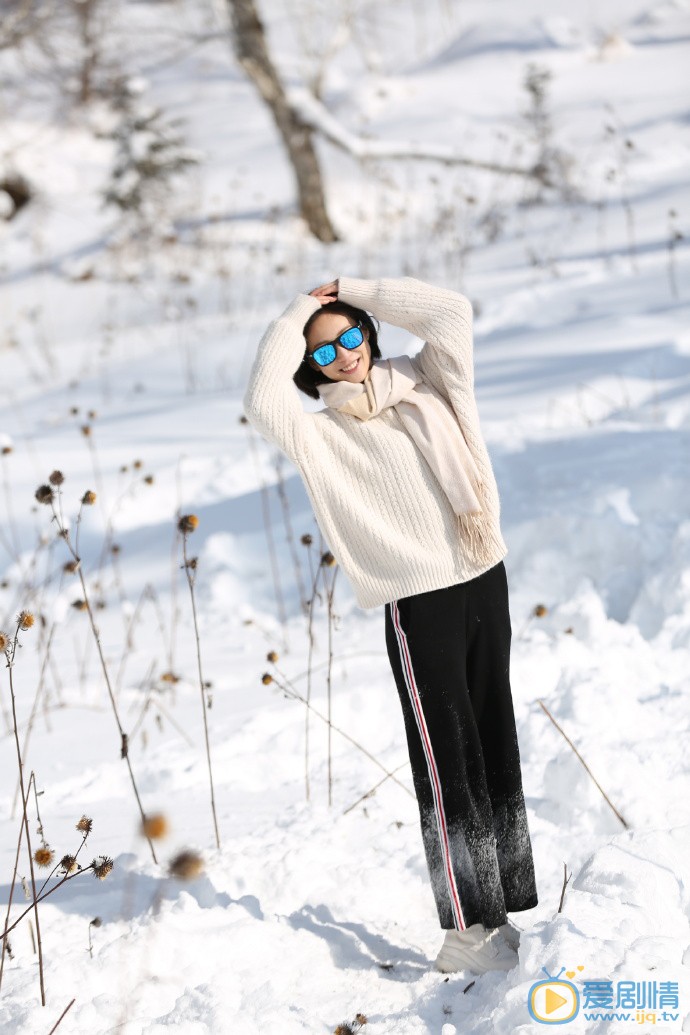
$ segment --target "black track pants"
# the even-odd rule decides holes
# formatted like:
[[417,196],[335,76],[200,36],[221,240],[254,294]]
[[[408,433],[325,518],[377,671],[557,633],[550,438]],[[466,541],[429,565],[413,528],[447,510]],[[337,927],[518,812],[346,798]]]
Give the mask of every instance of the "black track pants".
[[489,929],[506,923],[506,913],[530,909],[538,903],[534,867],[521,778],[520,759],[509,676],[511,633],[506,570],[503,562],[468,582],[403,598],[385,605],[386,645],[403,710],[414,785],[419,807],[423,842],[434,896],[442,929],[464,929],[479,921]]

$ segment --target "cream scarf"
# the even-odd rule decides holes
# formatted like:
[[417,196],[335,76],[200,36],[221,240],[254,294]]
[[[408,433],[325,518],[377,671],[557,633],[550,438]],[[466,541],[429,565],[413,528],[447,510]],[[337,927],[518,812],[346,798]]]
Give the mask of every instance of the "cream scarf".
[[451,406],[437,390],[422,380],[407,355],[374,361],[364,381],[360,383],[341,381],[317,385],[319,395],[329,407],[366,421],[376,416],[386,407],[393,406],[408,433],[420,450],[447,496],[458,518],[460,534],[467,549],[476,562],[490,564],[492,555],[488,517],[482,506],[483,483],[459,422]]

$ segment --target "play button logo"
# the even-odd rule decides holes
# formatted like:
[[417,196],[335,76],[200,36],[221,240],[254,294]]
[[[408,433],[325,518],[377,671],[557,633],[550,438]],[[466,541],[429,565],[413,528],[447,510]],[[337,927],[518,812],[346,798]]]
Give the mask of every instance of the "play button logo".
[[557,992],[551,987],[547,986],[545,990],[545,1011],[547,1014],[551,1014],[561,1006],[567,1003],[568,999]]
[[579,1008],[579,994],[575,985],[568,981],[552,979],[537,982],[531,986],[528,996],[528,1006],[531,1016],[541,1023],[551,1024],[567,1022],[575,1017]]

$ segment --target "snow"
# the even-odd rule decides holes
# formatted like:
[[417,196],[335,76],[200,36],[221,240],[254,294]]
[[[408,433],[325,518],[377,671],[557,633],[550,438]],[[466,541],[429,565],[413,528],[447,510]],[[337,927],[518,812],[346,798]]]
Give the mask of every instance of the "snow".
[[[328,247],[311,240],[294,211],[294,183],[267,113],[233,61],[220,9],[209,22],[196,4],[125,4],[126,17],[110,41],[145,103],[176,119],[201,165],[181,177],[161,217],[175,233],[126,247],[100,201],[114,157],[113,113],[101,97],[83,111],[56,104],[54,84],[16,51],[3,52],[5,101],[0,167],[25,173],[37,196],[0,230],[0,447],[12,447],[0,459],[0,629],[10,634],[22,607],[45,619],[21,634],[14,675],[20,739],[42,686],[23,771],[35,773],[45,837],[59,858],[81,843],[75,824],[85,812],[95,824],[79,860],[109,854],[116,865],[104,882],[81,873],[39,906],[47,1002],[43,1008],[28,916],[13,930],[0,993],[0,1025],[7,1034],[48,1032],[73,998],[58,1033],[327,1033],[363,1012],[368,1033],[456,1035],[539,1031],[526,1005],[533,984],[564,969],[575,980],[678,982],[679,1006],[672,1021],[586,1019],[582,1008],[568,1031],[690,1031],[690,677],[690,365],[687,194],[690,136],[681,88],[687,81],[688,2],[567,5],[542,0],[413,4],[371,1],[347,24],[338,5],[310,5],[315,40],[339,34],[324,80],[322,117],[366,163],[321,140],[329,208],[344,240]],[[513,630],[511,675],[540,904],[511,918],[522,930],[519,965],[508,973],[440,975],[431,965],[442,941],[426,868],[399,704],[385,651],[383,610],[361,611],[341,574],[335,583],[333,722],[396,775],[362,799],[385,775],[369,757],[333,730],[333,804],[328,801],[327,726],[314,714],[309,722],[310,798],[305,795],[305,708],[261,676],[267,672],[306,695],[309,639],[300,596],[325,548],[296,470],[240,421],[243,388],[260,334],[293,296],[339,275],[411,275],[463,290],[475,304],[475,374],[479,412],[500,490]],[[533,204],[528,182],[458,166],[376,157],[395,145],[523,166],[534,159],[522,82],[529,60],[553,71],[548,93],[556,145],[575,159],[570,175],[584,198]],[[82,587],[62,566],[71,556],[34,493],[56,467],[64,473],[63,508],[71,531],[85,490],[98,493],[80,525],[80,550],[104,649],[144,810],[164,813],[171,828],[154,861],[145,840],[86,612],[71,607]],[[1,667],[0,900],[6,910],[18,837],[17,766],[7,668]],[[221,847],[215,847],[190,596],[175,525],[180,512],[199,516],[187,550],[198,558],[195,586]],[[261,6],[292,97],[304,103],[304,57],[291,3]],[[325,715],[329,641],[325,602],[315,606],[311,701]],[[187,882],[168,876],[168,862],[184,847],[202,853],[205,873]],[[415,352],[421,343],[384,324],[383,355]],[[270,507],[285,624],[281,620],[263,520]],[[279,488],[287,501],[299,567],[297,579]],[[102,555],[109,521],[120,553]],[[32,847],[39,845],[33,795],[29,807]],[[581,753],[590,776],[541,703]],[[25,907],[18,883],[11,918]],[[51,662],[40,676],[51,631]],[[672,226],[684,234],[671,252]],[[30,881],[25,851],[18,872]]]

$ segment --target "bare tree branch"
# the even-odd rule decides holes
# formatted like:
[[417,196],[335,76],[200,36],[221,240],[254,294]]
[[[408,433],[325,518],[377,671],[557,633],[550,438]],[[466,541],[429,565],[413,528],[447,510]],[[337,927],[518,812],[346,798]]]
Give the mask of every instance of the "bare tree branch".
[[511,165],[471,158],[457,153],[453,148],[446,145],[421,145],[410,142],[400,142],[368,139],[357,136],[341,125],[321,103],[306,88],[294,87],[287,91],[288,102],[301,120],[337,147],[356,158],[405,159],[436,162],[448,165],[459,165],[504,174],[536,179],[551,186],[546,169],[540,164],[530,167]]

